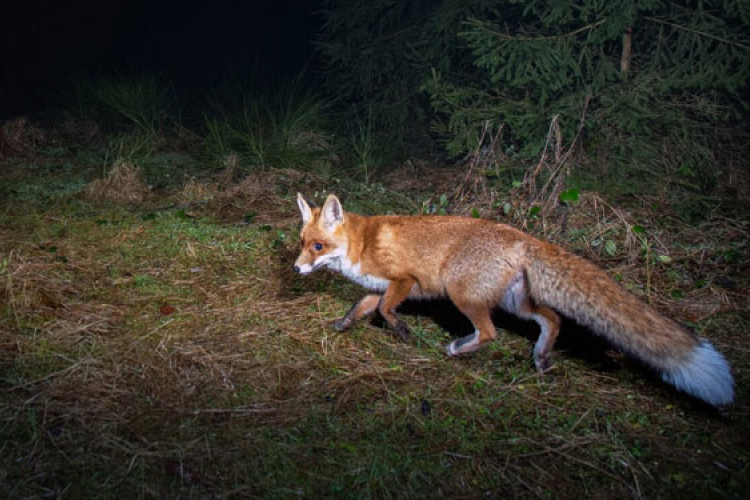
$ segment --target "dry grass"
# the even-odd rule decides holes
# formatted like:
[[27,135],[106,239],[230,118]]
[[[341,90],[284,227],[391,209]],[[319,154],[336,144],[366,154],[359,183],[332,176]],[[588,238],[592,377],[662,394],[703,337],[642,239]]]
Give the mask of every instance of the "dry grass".
[[148,185],[142,178],[139,168],[133,163],[123,159],[117,159],[106,175],[104,179],[95,179],[84,189],[84,194],[88,199],[98,202],[110,202],[120,204],[136,204],[144,201],[149,191]]
[[[123,209],[101,209],[84,217],[72,209],[0,218],[0,248],[7,263],[0,274],[0,482],[10,486],[9,497],[340,497],[562,497],[632,498],[686,496],[738,497],[748,487],[747,360],[743,330],[733,323],[747,317],[746,253],[729,262],[727,250],[747,232],[745,222],[716,218],[696,227],[673,224],[647,228],[653,252],[669,252],[673,264],[645,266],[637,241],[628,248],[629,228],[657,214],[626,212],[588,194],[565,216],[554,214],[532,228],[598,259],[631,286],[648,284],[655,305],[681,319],[693,320],[732,360],[738,382],[739,405],[722,416],[648,378],[642,370],[584,336],[578,343],[575,328],[563,333],[552,372],[540,377],[529,362],[535,331],[500,332],[500,341],[472,356],[453,361],[443,356],[443,345],[461,329],[440,319],[451,314],[443,304],[405,316],[415,334],[407,345],[374,325],[363,324],[342,335],[329,326],[363,291],[326,273],[302,279],[291,272],[298,214],[292,196],[298,190],[312,192],[319,180],[291,170],[253,174],[222,192],[215,184],[192,181],[174,195],[190,202],[209,199],[206,214],[228,220],[256,212],[245,227],[225,226],[213,219],[183,218],[166,210],[149,221]],[[606,256],[597,243],[605,235],[617,240],[618,255]],[[684,293],[681,301],[669,299],[674,288]]]
[[0,157],[14,155],[32,158],[37,156],[41,147],[47,142],[47,134],[41,129],[31,124],[27,117],[20,117],[4,122],[0,128]]
[[218,187],[215,184],[199,181],[195,179],[189,179],[184,185],[179,194],[179,202],[191,204],[208,202],[216,197],[219,191]]
[[99,125],[96,121],[89,119],[80,119],[68,114],[65,119],[60,125],[60,132],[67,140],[82,144],[90,144],[101,136],[101,130]]
[[[247,218],[260,222],[271,223],[284,226],[295,223],[298,217],[295,206],[290,206],[287,199],[281,194],[288,194],[303,185],[309,189],[321,185],[322,181],[313,174],[291,169],[277,169],[277,170],[257,172],[248,175],[235,184],[230,184],[212,200],[209,209],[221,219],[232,220]],[[234,171],[230,163],[222,177],[231,178],[229,173]]]

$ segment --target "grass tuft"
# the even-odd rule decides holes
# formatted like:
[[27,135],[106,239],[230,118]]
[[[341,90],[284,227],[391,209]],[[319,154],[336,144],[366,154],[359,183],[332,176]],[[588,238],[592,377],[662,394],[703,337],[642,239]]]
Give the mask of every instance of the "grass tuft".
[[142,74],[117,77],[100,77],[92,83],[90,88],[95,100],[102,108],[122,121],[142,133],[150,137],[157,137],[162,132],[167,110],[171,99],[171,87],[154,74]]
[[123,159],[117,159],[103,179],[96,179],[87,185],[84,191],[85,196],[90,200],[100,202],[104,201],[122,204],[133,204],[143,202],[149,191],[148,185],[142,180],[139,168],[134,164]]
[[306,170],[320,169],[330,158],[330,140],[325,131],[327,107],[325,101],[308,91],[302,90],[300,81],[293,81],[271,95],[256,95],[245,100],[240,114],[222,112],[220,117],[206,117],[204,122],[205,134],[205,153],[213,162],[224,163],[231,154],[238,154],[240,166],[247,170],[265,170],[271,168],[294,168]]

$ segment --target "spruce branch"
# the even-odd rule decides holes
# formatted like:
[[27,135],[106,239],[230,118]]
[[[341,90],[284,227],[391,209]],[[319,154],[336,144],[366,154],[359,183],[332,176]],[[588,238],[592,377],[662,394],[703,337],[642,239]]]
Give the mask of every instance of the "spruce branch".
[[653,22],[671,27],[675,29],[699,35],[704,37],[740,48],[747,51],[750,51],[750,45],[748,45],[725,38],[710,34],[704,31],[697,30],[664,20],[648,16],[644,16],[643,19]]
[[[468,20],[467,23],[471,24],[490,34],[499,38],[508,40],[525,41],[554,40],[574,36],[583,32],[592,30],[607,21],[607,17],[602,19],[579,28],[570,32],[558,35],[540,36],[529,36],[509,35],[498,32],[487,27],[486,23],[475,19]],[[465,35],[470,33],[464,32],[460,35]]]

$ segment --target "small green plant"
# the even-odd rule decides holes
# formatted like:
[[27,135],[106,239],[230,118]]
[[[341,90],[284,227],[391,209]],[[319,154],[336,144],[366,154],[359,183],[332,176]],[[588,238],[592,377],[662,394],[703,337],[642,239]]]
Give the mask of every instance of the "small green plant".
[[445,194],[441,194],[438,200],[438,203],[432,203],[432,199],[426,200],[423,204],[422,209],[422,213],[427,214],[446,215],[449,202],[447,197]]
[[651,295],[651,246],[643,227],[639,225],[634,225],[631,229],[638,239],[641,245],[643,254],[645,258],[646,274],[646,298],[649,305],[653,305]]
[[356,162],[356,168],[363,173],[365,184],[369,184],[373,173],[380,163],[381,158],[377,150],[372,128],[373,123],[372,116],[372,109],[370,105],[368,109],[367,119],[363,122],[355,112],[355,128],[351,138],[351,146],[355,156]]
[[309,168],[328,155],[329,141],[326,132],[326,102],[309,91],[301,90],[302,82],[295,80],[274,94],[260,93],[246,100],[239,115],[220,111],[218,117],[208,117],[204,120],[205,136],[205,153],[213,160],[223,163],[231,152],[239,154],[240,164],[262,169],[271,168]]
[[615,241],[610,239],[606,239],[604,243],[604,251],[606,255],[610,256],[610,257],[615,255],[617,251],[617,246]]
[[171,97],[171,87],[154,74],[143,74],[135,76],[111,77],[101,77],[92,84],[90,88],[95,101],[105,110],[119,117],[122,121],[149,136],[157,136],[161,132]]
[[127,160],[131,162],[140,163],[144,160],[151,157],[158,151],[161,144],[160,138],[156,135],[146,134],[140,131],[112,135],[109,141],[105,153],[104,161],[105,165],[119,159]]
[[59,200],[75,196],[81,192],[86,186],[86,182],[82,177],[76,176],[72,176],[69,178],[59,178],[51,177],[47,179],[39,180],[32,182],[19,183],[7,194],[7,198],[18,201],[39,202],[53,200]]
[[235,141],[233,141],[233,129],[229,125],[226,120],[221,120],[213,117],[205,116],[204,121],[205,136],[204,139],[204,151],[206,156],[211,160],[222,163],[229,157],[229,155],[235,152]]
[[559,197],[561,202],[568,206],[575,203],[579,202],[579,194],[577,189],[571,188],[561,192]]

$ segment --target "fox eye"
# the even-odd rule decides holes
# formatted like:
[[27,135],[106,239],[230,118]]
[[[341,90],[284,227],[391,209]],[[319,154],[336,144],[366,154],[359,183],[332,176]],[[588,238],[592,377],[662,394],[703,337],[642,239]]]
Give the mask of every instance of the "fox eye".
[[323,245],[320,243],[318,242],[314,244],[313,247],[315,251],[320,251],[323,249]]

